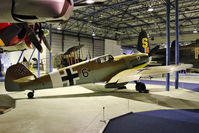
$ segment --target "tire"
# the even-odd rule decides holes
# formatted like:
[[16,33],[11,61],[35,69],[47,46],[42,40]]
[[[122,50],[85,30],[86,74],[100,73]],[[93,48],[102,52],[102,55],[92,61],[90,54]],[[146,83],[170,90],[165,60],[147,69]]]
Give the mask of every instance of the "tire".
[[146,88],[145,84],[141,82],[137,82],[136,85],[136,90],[140,92],[138,93],[148,93],[150,91],[146,90]]
[[29,99],[32,99],[34,97],[34,93],[33,92],[29,92],[27,95]]
[[140,86],[141,91],[142,90],[146,90],[146,87],[144,83],[140,82],[141,83]]
[[140,93],[140,90],[141,82],[137,82],[135,87],[137,92],[138,90]]

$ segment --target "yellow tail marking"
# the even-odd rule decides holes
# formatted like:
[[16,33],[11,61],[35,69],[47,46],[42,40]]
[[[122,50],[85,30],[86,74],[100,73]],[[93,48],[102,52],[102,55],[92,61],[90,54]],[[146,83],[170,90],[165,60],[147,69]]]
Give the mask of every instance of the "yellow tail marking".
[[142,38],[142,46],[143,48],[147,48],[148,46],[148,39],[146,38]]
[[146,47],[145,49],[145,53],[149,53],[149,47]]

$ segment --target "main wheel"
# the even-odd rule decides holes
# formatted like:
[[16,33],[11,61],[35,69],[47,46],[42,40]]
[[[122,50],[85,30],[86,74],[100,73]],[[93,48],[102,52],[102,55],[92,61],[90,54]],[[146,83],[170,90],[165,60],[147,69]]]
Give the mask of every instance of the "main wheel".
[[141,82],[136,82],[136,87],[135,85],[136,91],[140,91]]
[[146,88],[145,84],[141,82],[137,82],[136,85],[136,90],[140,92],[138,93],[148,93],[150,91],[146,90]]
[[29,99],[32,99],[34,97],[34,93],[33,92],[29,92],[27,95]]

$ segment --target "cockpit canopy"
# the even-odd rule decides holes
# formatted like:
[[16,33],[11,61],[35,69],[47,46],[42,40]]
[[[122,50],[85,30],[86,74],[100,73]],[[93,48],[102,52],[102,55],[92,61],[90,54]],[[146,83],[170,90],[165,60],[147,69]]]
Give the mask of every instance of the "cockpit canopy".
[[101,64],[102,63],[109,62],[114,60],[114,57],[111,55],[102,55],[104,56],[100,56],[93,59],[94,60],[98,63]]

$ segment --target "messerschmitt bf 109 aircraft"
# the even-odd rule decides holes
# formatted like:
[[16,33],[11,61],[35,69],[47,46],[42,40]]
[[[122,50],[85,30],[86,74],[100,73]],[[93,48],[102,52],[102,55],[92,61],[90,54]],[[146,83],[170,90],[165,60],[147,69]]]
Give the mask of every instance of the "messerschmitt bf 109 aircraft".
[[[31,43],[41,52],[43,51],[41,45],[41,39],[50,51],[50,47],[44,35],[44,31],[40,28],[42,28],[40,23],[45,23],[43,22],[52,23],[60,23],[68,20],[71,14],[74,7],[79,7],[86,6],[85,0],[76,0],[75,3],[71,0],[1,0],[0,9],[1,14],[0,17],[0,48],[1,46],[0,52],[11,51],[23,50],[29,48],[31,48]],[[101,4],[104,2],[96,1],[92,4]],[[39,41],[36,36],[36,34],[40,39]]]
[[100,82],[106,82],[105,86],[108,90],[108,88],[117,88],[119,89],[124,88],[127,83],[131,81],[135,81],[136,85],[136,90],[143,93],[147,93],[148,91],[145,86],[145,84],[137,81],[142,77],[159,74],[172,72],[187,69],[193,66],[189,64],[177,65],[166,66],[152,67],[145,67],[149,62],[149,58],[147,54],[139,53],[138,54],[124,55],[117,56],[113,57],[112,55],[106,55],[98,57],[85,61],[63,68],[45,75],[38,78],[22,64],[16,64],[8,68],[5,78],[5,89],[9,92],[15,91],[19,91],[32,90],[32,91],[28,93],[28,98],[33,98],[35,89],[36,90],[63,87],[82,84]]

